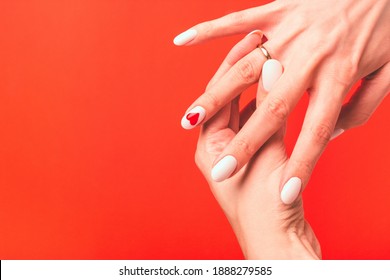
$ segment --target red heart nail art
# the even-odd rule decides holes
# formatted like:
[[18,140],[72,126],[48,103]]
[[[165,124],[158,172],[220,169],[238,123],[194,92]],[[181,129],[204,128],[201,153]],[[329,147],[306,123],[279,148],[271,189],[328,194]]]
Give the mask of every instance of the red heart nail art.
[[189,113],[188,115],[187,113],[186,119],[189,120],[190,124],[192,125],[196,125],[198,121],[199,117],[200,114],[198,113]]

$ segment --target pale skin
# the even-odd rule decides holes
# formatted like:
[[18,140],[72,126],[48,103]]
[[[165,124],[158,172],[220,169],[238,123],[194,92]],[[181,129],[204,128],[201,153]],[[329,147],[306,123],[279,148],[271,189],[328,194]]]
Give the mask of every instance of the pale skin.
[[[196,36],[184,44],[191,45],[199,44],[215,38],[249,32],[256,29],[261,29],[268,39],[263,45],[273,57],[281,62],[285,71],[266,95],[260,82],[258,88],[257,108],[242,128],[232,136],[213,162],[213,166],[228,154],[237,158],[237,166],[231,176],[235,176],[270,138],[283,127],[288,116],[305,93],[309,93],[309,103],[302,129],[290,159],[284,164],[279,185],[279,192],[290,178],[297,177],[302,180],[302,189],[306,186],[316,163],[332,136],[338,136],[342,131],[365,124],[390,90],[390,0],[326,0],[284,0],[234,13],[215,20],[198,24],[190,29],[196,31]],[[224,62],[221,67],[226,70],[188,109],[198,106],[205,108],[205,117],[201,124],[206,123],[233,101],[249,86],[259,81],[262,67],[266,59],[254,45],[251,50],[240,54],[233,63]],[[345,98],[351,89],[362,78],[362,83],[349,101]]]
[[[196,152],[196,163],[207,180],[214,195],[227,217],[236,235],[245,257],[249,259],[321,259],[321,252],[319,244],[310,226],[304,218],[302,199],[300,195],[291,205],[284,205],[279,198],[279,185],[284,170],[289,161],[286,153],[283,139],[284,135],[284,125],[276,132],[234,177],[218,183],[211,179],[210,172],[214,162],[231,141],[240,131],[240,127],[244,125],[256,108],[255,100],[239,113],[238,100],[237,98],[225,105],[225,106],[202,126]],[[231,68],[242,56],[251,51],[261,41],[262,33],[256,33],[245,38],[232,49],[209,84],[208,88],[213,87]],[[257,98],[264,98],[258,94]]]

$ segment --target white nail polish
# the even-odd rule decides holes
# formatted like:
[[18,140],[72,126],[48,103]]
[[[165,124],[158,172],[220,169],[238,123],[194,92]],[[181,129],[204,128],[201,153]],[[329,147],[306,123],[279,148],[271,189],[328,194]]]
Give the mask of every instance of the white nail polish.
[[191,129],[198,125],[201,121],[202,122],[205,117],[206,112],[204,108],[200,106],[197,106],[195,107],[184,115],[181,121],[181,126],[185,129]]
[[251,32],[246,35],[245,37],[247,37],[253,34],[258,34],[260,37],[262,34],[263,33],[259,30],[255,30]]
[[197,30],[193,29],[190,29],[182,33],[175,37],[173,41],[175,45],[180,46],[184,45],[188,43],[194,39],[197,35]]
[[277,80],[279,79],[283,72],[283,67],[281,63],[278,60],[274,59],[270,59],[264,62],[262,69],[262,78],[263,88],[268,92],[269,92]]
[[284,204],[290,204],[294,202],[298,196],[300,192],[302,183],[300,178],[296,177],[291,177],[285,184],[281,192],[281,199]]
[[335,129],[330,139],[331,140],[332,140],[341,135],[345,130],[341,128],[336,128],[338,129]]
[[236,158],[230,155],[227,155],[218,162],[213,168],[211,172],[211,176],[214,181],[219,182],[223,181],[230,177],[231,174],[233,173],[237,166],[237,162]]

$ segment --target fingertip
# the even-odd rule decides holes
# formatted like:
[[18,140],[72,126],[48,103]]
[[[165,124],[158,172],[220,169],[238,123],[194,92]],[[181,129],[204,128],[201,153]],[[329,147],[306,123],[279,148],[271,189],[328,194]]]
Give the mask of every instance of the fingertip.
[[285,183],[282,190],[280,194],[280,197],[283,203],[287,205],[291,204],[296,200],[300,193],[302,186],[302,181],[300,178],[296,177],[292,177]]
[[274,59],[267,59],[263,65],[262,70],[262,77],[263,87],[266,92],[269,92],[272,88],[274,84],[278,81],[283,72],[283,67],[281,63],[278,60]]
[[258,30],[253,30],[253,31],[249,33],[244,37],[247,37],[253,35],[257,35],[261,37],[263,37],[263,35],[262,31]]
[[228,155],[224,157],[212,168],[211,173],[211,178],[216,182],[221,182],[227,179],[232,175],[235,170],[237,166],[237,161],[235,157],[231,155]]
[[184,115],[181,120],[181,125],[184,129],[189,130],[195,127],[203,121],[205,117],[206,113],[205,109],[204,108],[200,106],[197,106],[193,108]]
[[195,39],[198,33],[196,29],[190,29],[186,31],[185,31],[178,35],[173,39],[173,43],[177,46],[182,46],[187,44]]

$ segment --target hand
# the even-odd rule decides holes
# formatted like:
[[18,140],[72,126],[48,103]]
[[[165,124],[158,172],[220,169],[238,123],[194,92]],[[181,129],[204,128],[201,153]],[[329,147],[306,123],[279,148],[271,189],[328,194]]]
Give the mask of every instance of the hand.
[[[198,166],[208,182],[213,193],[227,217],[238,239],[240,245],[246,258],[253,259],[317,259],[321,257],[320,246],[309,224],[305,221],[301,196],[293,203],[289,205],[283,204],[279,198],[279,186],[283,170],[288,162],[283,141],[284,133],[284,125],[273,135],[251,159],[234,177],[219,183],[215,182],[210,175],[213,164],[220,154],[236,135],[257,107],[254,99],[240,114],[238,104],[238,97],[232,101],[228,103],[202,126],[195,157]],[[257,33],[245,38],[233,48],[209,84],[209,88],[220,81],[231,69],[238,59],[253,49],[261,41],[261,34]],[[294,178],[289,188],[284,190],[283,197],[286,201],[298,195],[300,187],[296,185],[298,178]],[[228,166],[231,158],[222,163]],[[259,100],[263,96],[257,96]],[[222,168],[218,172],[224,172]]]
[[[221,152],[216,162],[228,155],[232,156],[237,160],[237,165],[230,174],[225,173],[225,177],[229,177],[237,173],[272,135],[279,130],[304,93],[308,92],[310,99],[302,130],[282,177],[280,189],[293,177],[302,178],[302,189],[306,186],[314,167],[322,152],[331,138],[340,135],[343,131],[365,123],[390,90],[390,0],[357,1],[353,0],[335,0],[321,1],[285,0],[234,13],[215,20],[198,24],[175,39],[177,45],[192,45],[201,43],[214,38],[247,32],[260,27],[269,39],[263,45],[271,55],[282,63],[284,72],[264,98],[258,101],[258,107],[246,124]],[[197,114],[197,120],[184,127],[189,128],[209,120],[248,87],[259,80],[262,66],[266,59],[254,46],[251,51],[236,61],[222,77],[190,106],[185,117],[191,117]],[[362,78],[362,84],[347,104],[343,105],[349,90]],[[260,82],[257,94],[264,96],[265,91]],[[222,180],[227,178],[220,177],[216,179]]]

